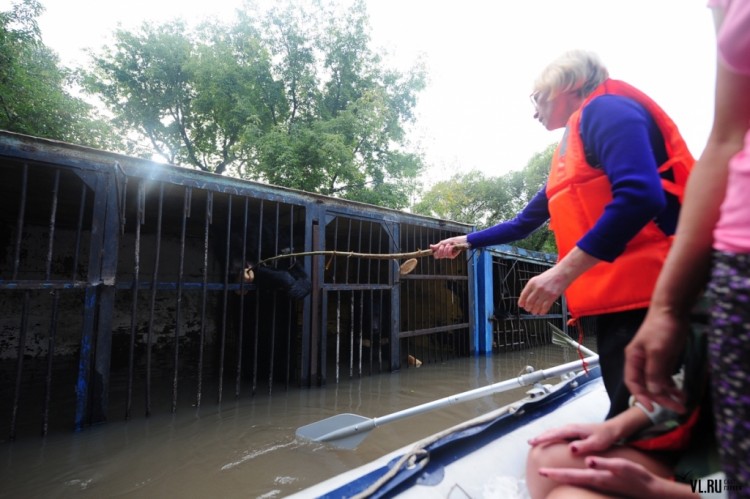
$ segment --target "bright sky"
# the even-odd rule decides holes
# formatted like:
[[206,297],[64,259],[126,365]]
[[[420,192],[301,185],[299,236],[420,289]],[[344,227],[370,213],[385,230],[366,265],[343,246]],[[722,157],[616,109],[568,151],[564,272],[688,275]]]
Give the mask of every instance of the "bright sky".
[[[548,132],[534,118],[528,95],[536,76],[547,63],[568,49],[581,48],[595,51],[602,57],[612,77],[625,80],[649,94],[674,118],[695,156],[701,153],[711,126],[714,82],[714,38],[711,15],[705,0],[462,0],[367,0],[374,47],[386,49],[392,57],[388,64],[406,70],[421,53],[428,65],[430,83],[419,99],[417,123],[410,138],[423,152],[430,168],[424,180],[429,184],[458,172],[476,169],[493,176],[524,167],[532,156],[560,138],[562,131]],[[125,28],[135,27],[145,20],[158,21],[179,17],[190,21],[210,16],[230,19],[243,0],[129,0],[121,3],[98,0],[41,0],[47,10],[39,21],[45,43],[59,54],[64,64],[72,66],[84,60],[83,49],[102,47],[118,24]],[[0,0],[0,10],[8,10],[11,0]]]

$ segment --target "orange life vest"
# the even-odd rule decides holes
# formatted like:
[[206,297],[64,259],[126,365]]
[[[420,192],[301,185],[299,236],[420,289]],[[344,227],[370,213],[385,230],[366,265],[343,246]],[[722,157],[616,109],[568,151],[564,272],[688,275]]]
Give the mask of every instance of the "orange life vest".
[[688,417],[679,422],[675,422],[673,427],[668,431],[655,435],[647,435],[634,441],[630,441],[628,445],[642,450],[651,451],[678,451],[686,449],[689,445],[693,436],[693,431],[696,426],[701,415],[701,407],[696,407],[690,412]]
[[[595,98],[604,94],[615,94],[634,99],[649,112],[662,133],[668,159],[659,169],[660,174],[670,170],[674,181],[662,180],[663,189],[676,195],[681,202],[687,177],[695,161],[690,153],[675,124],[653,100],[635,88],[621,81],[608,79],[597,88],[569,118],[564,136],[554,154],[546,190],[552,229],[555,236],[561,260],[594,225],[612,200],[611,186],[608,178],[601,168],[595,168],[588,164],[580,132],[580,122],[583,109]],[[567,306],[573,317],[602,314],[648,307],[655,283],[671,244],[672,237],[664,234],[654,222],[650,221],[627,245],[625,251],[611,263],[601,262],[578,277],[566,291]]]

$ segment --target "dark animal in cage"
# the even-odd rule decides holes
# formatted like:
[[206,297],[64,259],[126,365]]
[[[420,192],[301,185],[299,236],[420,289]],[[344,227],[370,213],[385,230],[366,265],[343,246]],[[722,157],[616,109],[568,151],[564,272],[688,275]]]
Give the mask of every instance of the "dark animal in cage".
[[246,232],[240,223],[227,225],[220,223],[221,228],[214,234],[221,270],[227,283],[235,288],[235,292],[226,293],[221,313],[225,319],[228,341],[233,341],[237,352],[238,372],[242,371],[243,379],[252,380],[253,393],[260,381],[267,380],[269,392],[275,381],[290,383],[295,379],[299,369],[298,348],[301,317],[301,301],[312,291],[312,284],[301,259],[291,257],[275,260],[267,264],[259,263],[263,260],[281,254],[301,251],[304,238],[304,227],[302,223],[283,222],[251,214],[248,219],[259,223],[248,224]]
[[354,320],[355,324],[361,324],[360,329],[362,332],[363,357],[375,356],[379,365],[390,357],[389,347],[390,349],[390,301],[385,301],[383,292],[363,292],[363,305],[360,311],[355,308],[355,313]]
[[284,238],[285,230],[280,234],[278,242],[273,230],[269,227],[263,227],[261,234],[251,230],[247,235],[243,260],[243,234],[235,233],[230,234],[229,243],[230,250],[228,271],[230,276],[234,277],[237,282],[253,283],[258,290],[271,291],[280,291],[290,298],[298,300],[303,298],[309,294],[312,288],[310,280],[299,260],[293,257],[280,259],[267,263],[258,263],[263,260],[277,255],[270,250],[279,242],[281,247],[278,254],[287,254],[295,251],[290,245],[288,238]]

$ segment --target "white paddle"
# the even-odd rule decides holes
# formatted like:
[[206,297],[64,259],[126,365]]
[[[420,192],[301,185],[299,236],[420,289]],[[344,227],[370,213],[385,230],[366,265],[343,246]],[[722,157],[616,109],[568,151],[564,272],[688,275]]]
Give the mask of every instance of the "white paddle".
[[[518,377],[443,398],[376,418],[371,418],[349,413],[341,414],[298,428],[296,433],[298,437],[319,442],[328,442],[340,448],[355,449],[371,430],[378,426],[436,409],[525,386],[531,385],[550,378],[563,375],[577,370],[582,369],[582,361],[577,360],[551,368],[532,371]],[[598,354],[582,360],[592,367],[598,365],[599,359]]]

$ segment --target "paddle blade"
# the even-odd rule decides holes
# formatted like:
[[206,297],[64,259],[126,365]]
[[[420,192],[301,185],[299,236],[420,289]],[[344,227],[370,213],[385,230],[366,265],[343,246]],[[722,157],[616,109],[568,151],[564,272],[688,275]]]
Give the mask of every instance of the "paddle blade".
[[359,415],[348,413],[344,413],[298,428],[296,432],[297,437],[320,442],[328,442],[340,448],[353,449],[357,447],[361,441],[365,439],[370,430],[374,427],[373,420]]
[[580,344],[571,338],[560,329],[553,324],[548,322],[548,326],[552,329],[552,343],[558,346],[569,347],[573,347],[579,350],[585,354],[591,356],[598,355],[594,351]]

